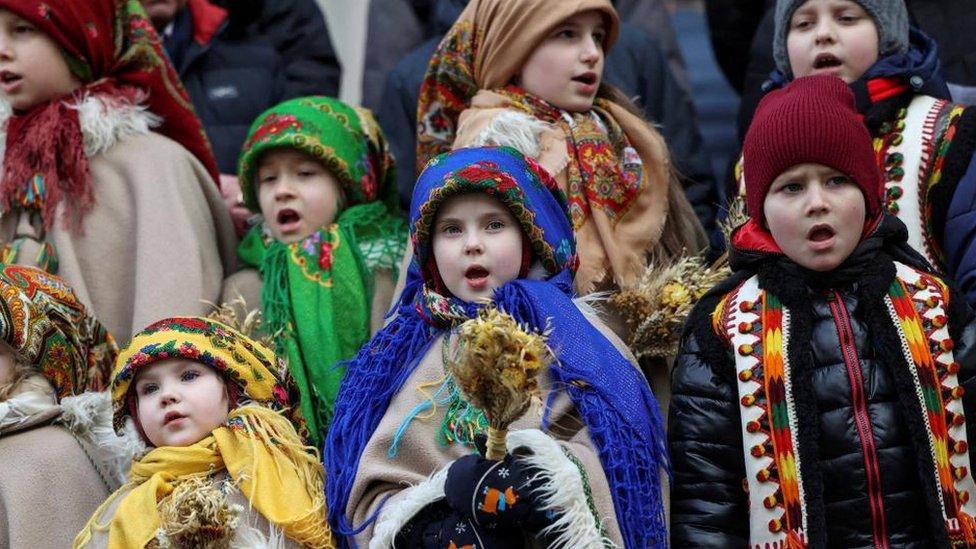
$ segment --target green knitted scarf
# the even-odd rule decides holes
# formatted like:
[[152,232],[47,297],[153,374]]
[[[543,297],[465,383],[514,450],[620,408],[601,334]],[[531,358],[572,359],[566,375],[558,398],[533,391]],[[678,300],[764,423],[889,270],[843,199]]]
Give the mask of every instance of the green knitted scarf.
[[369,338],[374,276],[376,268],[389,268],[396,275],[397,264],[404,251],[406,228],[402,220],[388,216],[382,203],[375,202],[351,207],[340,216],[337,222],[321,229],[300,242],[289,244],[265,237],[261,227],[253,228],[241,242],[238,252],[243,262],[259,269],[263,280],[262,293],[263,330],[274,338],[279,355],[287,358],[289,370],[300,392],[300,406],[315,444],[320,445],[332,416],[334,403],[345,369],[341,362],[350,359]]

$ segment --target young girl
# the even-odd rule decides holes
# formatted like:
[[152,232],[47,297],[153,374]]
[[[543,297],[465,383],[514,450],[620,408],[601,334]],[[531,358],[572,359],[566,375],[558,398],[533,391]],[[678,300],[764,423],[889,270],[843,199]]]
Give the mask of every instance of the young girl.
[[263,214],[264,222],[251,230],[238,248],[242,261],[253,267],[231,276],[224,287],[224,302],[241,294],[249,306],[260,306],[264,313],[264,332],[277,335],[279,353],[288,360],[289,369],[300,388],[302,411],[317,447],[327,426],[344,369],[337,362],[351,358],[381,325],[391,302],[396,269],[406,245],[406,223],[399,215],[394,162],[388,151],[384,136],[369,111],[327,97],[309,97],[289,100],[265,112],[254,122],[240,158],[240,180],[247,206]]
[[0,240],[4,245],[2,262],[37,265],[66,279],[115,336],[126,342],[134,328],[176,312],[203,311],[206,302],[218,299],[225,268],[233,263],[233,231],[212,177],[217,176],[213,158],[198,121],[148,19],[136,0],[98,0],[68,3],[33,0],[0,0],[0,94],[7,109],[0,119],[5,146],[0,194]]
[[[415,186],[410,225],[414,254],[411,267],[422,274],[415,287],[404,290],[395,318],[366,345],[352,362],[341,387],[325,450],[330,521],[336,530],[362,545],[418,547],[521,546],[525,535],[561,546],[573,540],[583,546],[601,545],[605,541],[634,548],[667,541],[659,473],[667,466],[659,408],[632,358],[612,332],[583,314],[573,301],[572,272],[577,263],[571,226],[554,180],[540,166],[508,147],[455,150],[432,161]],[[549,330],[549,346],[556,351],[556,364],[539,378],[546,404],[543,418],[531,412],[515,423],[508,439],[511,456],[493,463],[473,454],[476,436],[485,432],[485,416],[465,402],[447,369],[449,356],[456,352],[455,328],[490,301],[532,331]]]
[[125,444],[112,433],[112,411],[106,388],[111,366],[118,352],[113,339],[96,319],[90,316],[64,281],[34,268],[12,265],[0,269],[0,462],[4,465],[0,480],[0,506],[3,516],[0,538],[1,547],[66,547],[100,502],[124,480]]
[[619,21],[609,0],[566,2],[559,0],[472,0],[433,55],[420,96],[418,112],[418,167],[450,148],[488,144],[508,145],[535,159],[553,175],[569,201],[569,209],[581,259],[574,286],[583,294],[597,287],[634,285],[651,254],[660,260],[700,251],[708,241],[672,172],[667,147],[659,133],[628,108],[629,102],[611,87],[601,83],[604,55],[617,37]]
[[323,471],[314,448],[307,447],[283,412],[289,409],[288,394],[280,382],[282,372],[276,357],[269,349],[221,323],[203,318],[177,317],[158,321],[137,334],[118,359],[111,383],[117,430],[129,416],[151,450],[132,464],[128,482],[106,500],[75,539],[73,547],[226,547],[277,546],[330,547],[334,545],[324,516]]

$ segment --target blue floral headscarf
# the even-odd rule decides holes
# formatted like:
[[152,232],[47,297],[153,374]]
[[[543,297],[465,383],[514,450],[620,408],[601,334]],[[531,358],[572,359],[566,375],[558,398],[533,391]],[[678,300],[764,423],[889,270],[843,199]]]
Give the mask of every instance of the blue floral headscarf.
[[[396,309],[396,317],[368,343],[348,366],[348,373],[340,389],[324,452],[329,520],[338,534],[352,537],[366,526],[351,524],[345,512],[362,452],[391,402],[439,336],[475,314],[481,305],[438,293],[431,262],[431,227],[437,212],[447,198],[463,193],[482,192],[498,198],[520,223],[534,259],[546,270],[546,280],[516,279],[494,290],[493,303],[524,325],[540,331],[551,325],[550,346],[558,351],[558,364],[550,370],[554,386],[565,387],[597,447],[611,490],[620,529],[628,547],[666,546],[667,534],[661,494],[660,471],[669,467],[661,412],[642,374],[586,319],[573,302],[572,276],[577,261],[572,229],[561,193],[548,172],[513,149],[487,147],[456,150],[433,159],[421,175],[414,190],[410,219],[411,236],[415,250],[406,286]],[[546,430],[549,416],[543,416],[541,428]]]

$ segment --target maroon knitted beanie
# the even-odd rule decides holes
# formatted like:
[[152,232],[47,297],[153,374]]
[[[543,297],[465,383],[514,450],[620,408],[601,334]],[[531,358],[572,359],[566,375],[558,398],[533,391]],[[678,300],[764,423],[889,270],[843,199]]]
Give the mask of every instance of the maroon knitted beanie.
[[760,103],[746,136],[743,148],[743,166],[746,185],[746,201],[749,215],[764,223],[763,204],[772,182],[782,173],[799,164],[814,163],[829,166],[849,176],[861,190],[865,198],[867,219],[872,219],[880,212],[883,183],[874,152],[872,139],[857,110],[853,93],[841,79],[829,74],[796,79],[784,88],[769,93]]

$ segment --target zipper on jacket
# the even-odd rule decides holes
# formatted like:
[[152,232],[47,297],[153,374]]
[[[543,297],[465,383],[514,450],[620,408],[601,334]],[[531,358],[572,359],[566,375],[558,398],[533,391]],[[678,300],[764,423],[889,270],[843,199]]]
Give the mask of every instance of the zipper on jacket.
[[832,298],[828,300],[838,333],[842,353],[846,365],[852,396],[852,405],[856,427],[861,441],[867,480],[867,488],[872,524],[874,544],[876,548],[889,548],[883,497],[881,486],[880,470],[872,427],[867,407],[863,375],[855,343],[849,315],[840,293],[834,290]]

